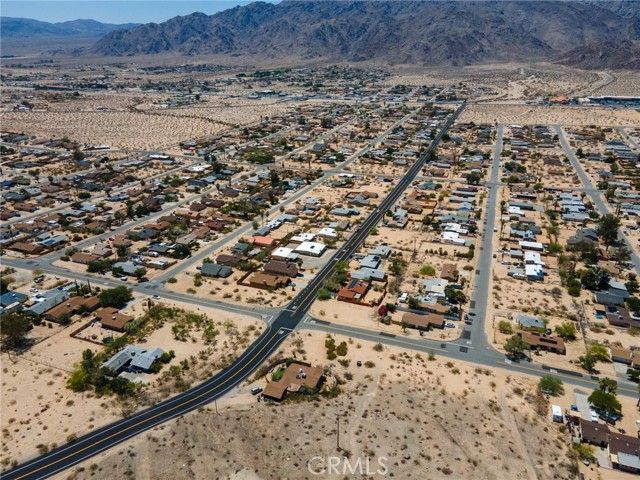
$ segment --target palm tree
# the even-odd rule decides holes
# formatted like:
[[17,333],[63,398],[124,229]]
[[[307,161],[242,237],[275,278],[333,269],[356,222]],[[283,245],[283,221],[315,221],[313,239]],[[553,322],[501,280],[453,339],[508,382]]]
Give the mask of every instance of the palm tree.
[[617,390],[617,381],[616,381],[606,377],[599,380],[599,387],[601,391],[615,395]]

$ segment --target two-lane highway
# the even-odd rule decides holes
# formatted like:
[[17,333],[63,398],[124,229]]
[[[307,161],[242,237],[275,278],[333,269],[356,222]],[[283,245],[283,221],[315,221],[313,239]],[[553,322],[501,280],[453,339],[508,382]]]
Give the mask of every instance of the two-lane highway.
[[466,104],[462,104],[449,118],[431,144],[378,207],[360,226],[309,284],[306,288],[302,290],[263,333],[233,364],[199,386],[128,418],[102,428],[80,438],[75,442],[56,449],[49,453],[5,473],[2,478],[8,480],[47,478],[157,425],[189,412],[221,396],[244,380],[256,370],[293,330],[302,321],[326,278],[331,274],[336,262],[347,258],[355,252],[366,238],[370,230],[381,221],[385,212],[395,203],[421,170],[428,156],[437,146],[448,129],[463,110]]

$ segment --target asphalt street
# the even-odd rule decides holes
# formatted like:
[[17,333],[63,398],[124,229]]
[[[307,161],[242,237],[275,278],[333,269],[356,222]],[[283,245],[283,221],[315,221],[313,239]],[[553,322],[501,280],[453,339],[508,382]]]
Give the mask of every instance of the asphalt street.
[[[613,213],[603,199],[599,191],[594,187],[592,182],[575,155],[565,136],[563,129],[558,125],[554,125],[553,128],[558,135],[560,142],[565,154],[569,159],[583,185],[589,189],[586,191],[593,204],[602,216]],[[631,254],[631,259],[634,266],[635,273],[640,276],[640,257],[636,252],[635,248],[630,242],[627,237],[620,233],[619,236],[619,241],[627,246]]]
[[449,118],[431,144],[397,184],[376,210],[367,218],[315,277],[272,322],[258,339],[231,365],[201,385],[126,419],[114,423],[82,437],[75,442],[61,447],[5,473],[2,478],[11,480],[24,479],[36,479],[49,477],[155,426],[193,410],[219,397],[244,380],[262,364],[303,319],[314,300],[325,279],[330,275],[336,262],[349,256],[361,245],[371,229],[380,222],[384,214],[398,199],[421,170],[430,152],[435,149],[450,126],[467,105],[463,104]]

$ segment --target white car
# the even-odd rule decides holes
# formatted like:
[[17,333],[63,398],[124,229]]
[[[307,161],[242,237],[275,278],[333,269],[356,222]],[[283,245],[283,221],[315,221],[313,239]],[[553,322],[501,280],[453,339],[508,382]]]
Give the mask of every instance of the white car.
[[159,295],[155,294],[152,298],[156,300],[162,299],[161,298]]
[[455,328],[456,326],[456,324],[452,322],[446,322],[445,325],[445,327],[451,328]]

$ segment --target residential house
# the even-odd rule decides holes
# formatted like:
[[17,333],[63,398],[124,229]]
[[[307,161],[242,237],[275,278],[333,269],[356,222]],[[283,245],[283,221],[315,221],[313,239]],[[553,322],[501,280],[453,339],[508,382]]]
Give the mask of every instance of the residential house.
[[293,278],[298,275],[298,267],[297,263],[284,260],[278,260],[272,259],[264,265],[264,271],[268,273],[273,274],[285,276]]
[[459,274],[456,264],[444,263],[442,267],[440,278],[444,279],[451,282],[457,282]]
[[133,316],[121,313],[118,309],[111,307],[105,307],[95,312],[95,320],[100,322],[103,328],[120,332],[125,332],[125,326],[130,322],[134,320]]
[[92,254],[88,253],[81,252],[77,252],[70,257],[71,262],[87,265],[91,262],[99,260],[100,258]]
[[445,319],[443,314],[434,313],[420,314],[409,312],[404,312],[403,314],[401,323],[406,325],[409,328],[413,328],[419,330],[428,330],[431,328],[443,329],[445,325]]
[[391,251],[390,247],[386,245],[379,245],[374,248],[369,250],[368,254],[382,258],[386,258],[390,255]]
[[538,317],[524,314],[519,314],[516,319],[521,328],[526,329],[539,329],[543,331],[546,330],[546,325],[543,319]]
[[613,346],[609,346],[611,358],[613,362],[623,363],[627,365],[632,366],[635,362],[635,351],[625,348]]
[[290,278],[286,276],[277,275],[273,275],[268,273],[258,271],[252,274],[248,279],[250,286],[260,288],[275,289],[286,286],[290,282]]
[[124,262],[116,262],[113,266],[113,268],[118,268],[122,269],[123,273],[126,275],[134,275],[136,271],[141,269],[146,272],[146,269],[142,266],[134,263],[130,261]]
[[233,270],[230,266],[207,262],[203,264],[200,270],[203,276],[215,278],[226,278],[231,275]]
[[368,254],[363,258],[359,262],[360,268],[377,269],[380,265],[382,260],[380,256]]
[[75,296],[57,305],[46,311],[43,315],[44,318],[50,321],[59,322],[65,317],[70,317],[79,311],[83,307],[88,311],[92,311],[99,307],[100,302],[97,296],[86,297],[80,296]]
[[544,270],[540,265],[526,264],[525,267],[525,273],[527,280],[534,281],[544,281]]
[[631,316],[630,312],[625,308],[621,306],[613,305],[606,305],[604,308],[606,318],[610,325],[622,327],[626,328],[633,327],[640,327],[640,319],[637,319]]
[[386,272],[383,270],[367,268],[361,268],[358,270],[350,273],[350,277],[353,279],[359,279],[368,281],[370,280],[383,281],[386,277]]
[[305,241],[295,248],[295,252],[300,254],[309,256],[320,257],[324,253],[326,249],[326,245],[319,243],[315,242],[311,242]]
[[216,261],[217,264],[224,265],[230,267],[236,267],[239,263],[243,261],[247,258],[242,251],[236,251],[231,254],[221,254],[217,256]]
[[0,306],[6,307],[15,303],[22,303],[26,301],[28,297],[27,295],[14,291],[8,290],[0,296]]
[[521,337],[524,342],[533,350],[540,349],[549,351],[564,355],[566,352],[565,344],[562,338],[543,334],[536,332],[520,331],[516,334]]
[[157,347],[151,350],[147,350],[141,347],[131,345],[127,345],[124,349],[117,353],[108,360],[102,364],[102,368],[106,368],[112,371],[116,374],[124,370],[131,371],[137,371],[148,372],[154,362],[160,358],[165,352],[161,349]]
[[370,283],[366,281],[354,278],[350,280],[347,286],[343,287],[338,291],[337,296],[338,301],[360,302],[365,296],[369,288]]
[[267,384],[262,394],[265,399],[277,401],[281,401],[287,393],[307,392],[315,392],[320,388],[324,379],[324,372],[321,368],[308,366],[297,363],[292,363],[286,369],[282,377],[277,381],[272,381]]
[[56,306],[69,299],[69,295],[66,291],[54,289],[42,293],[42,298],[31,306],[25,309],[25,313],[34,316],[38,316],[43,314],[47,311]]
[[297,260],[299,256],[295,253],[293,249],[285,247],[280,247],[275,250],[271,253],[271,258],[274,259],[293,261]]
[[41,244],[21,242],[15,242],[10,247],[12,250],[27,254],[39,255],[44,253],[47,249]]

